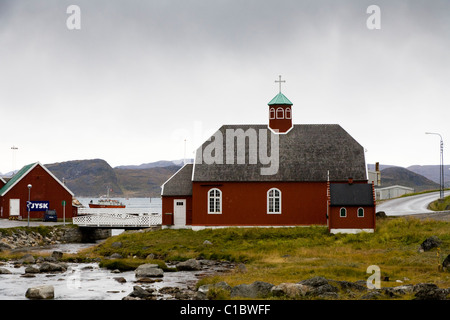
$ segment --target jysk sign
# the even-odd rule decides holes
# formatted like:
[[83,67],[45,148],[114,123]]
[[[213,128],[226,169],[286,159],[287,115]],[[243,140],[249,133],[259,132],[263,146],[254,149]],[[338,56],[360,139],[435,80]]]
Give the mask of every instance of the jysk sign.
[[30,211],[44,211],[49,210],[49,201],[27,201],[27,209]]

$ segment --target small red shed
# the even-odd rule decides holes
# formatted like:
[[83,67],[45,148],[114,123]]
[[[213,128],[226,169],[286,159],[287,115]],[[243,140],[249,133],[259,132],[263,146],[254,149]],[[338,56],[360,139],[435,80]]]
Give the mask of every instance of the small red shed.
[[347,183],[333,183],[329,185],[329,191],[330,197],[329,201],[328,224],[329,231],[332,233],[355,233],[363,231],[366,232],[374,232],[376,223],[375,200],[374,188],[372,184],[364,183],[353,183],[351,177]]
[[[46,210],[56,210],[57,217],[62,219],[64,214],[66,218],[71,218],[73,214],[72,203],[73,193],[44,166],[41,163],[37,162],[25,166],[20,170],[4,185],[0,189],[0,218],[28,219],[28,210],[30,211],[30,218],[43,218]],[[28,209],[27,205],[29,199],[32,203]]]

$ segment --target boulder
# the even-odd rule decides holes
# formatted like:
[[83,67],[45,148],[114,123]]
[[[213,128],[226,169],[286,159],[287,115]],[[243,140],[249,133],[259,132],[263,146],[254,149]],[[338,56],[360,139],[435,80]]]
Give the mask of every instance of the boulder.
[[32,255],[28,253],[29,254],[26,254],[20,259],[19,260],[20,263],[25,264],[23,263],[29,264],[33,264],[35,263],[35,259]]
[[282,296],[286,296],[290,298],[297,298],[301,296],[305,296],[308,291],[309,291],[309,287],[305,285],[297,283],[282,283],[278,285],[271,288],[271,293],[275,296],[279,297]]
[[28,274],[39,273],[40,271],[40,269],[34,266],[30,266],[26,267],[26,268],[24,272]]
[[39,268],[40,272],[62,272],[66,271],[66,267],[62,264],[55,263],[49,262],[45,262],[41,264]]
[[438,237],[434,236],[432,236],[423,241],[423,242],[420,246],[419,251],[428,251],[436,247],[438,247],[440,246],[442,242]]
[[30,299],[53,299],[54,297],[54,287],[52,286],[40,286],[36,287],[29,288],[26,292],[25,296]]
[[133,290],[129,295],[129,297],[142,299],[151,300],[156,298],[153,295],[153,289],[145,289],[139,286],[135,286],[134,285]]
[[376,213],[376,218],[387,218],[387,216],[385,212],[383,211],[379,211],[377,212]]
[[231,297],[256,298],[263,298],[267,296],[271,293],[271,290],[274,285],[266,282],[256,281],[251,284],[244,284],[238,285],[232,288],[231,293]]
[[447,291],[444,289],[440,289],[437,285],[430,283],[422,283],[414,286],[413,291],[414,293],[415,291],[415,300],[444,300],[446,299]]
[[63,256],[63,252],[59,251],[53,251],[51,256],[57,261],[61,260]]
[[192,271],[201,270],[201,265],[197,260],[193,259],[189,259],[189,260],[182,262],[178,263],[177,266],[176,266],[179,271]]
[[114,253],[108,258],[113,259],[123,259],[123,256],[118,253]]
[[137,278],[146,277],[162,277],[164,273],[162,269],[159,268],[157,264],[141,264],[135,271],[135,275]]
[[450,270],[450,253],[444,260],[442,264],[443,269],[444,271],[446,270]]
[[299,284],[301,284],[315,288],[324,285],[328,284],[328,280],[326,278],[318,276],[312,278],[300,281]]
[[328,296],[333,297],[335,297],[335,293],[339,292],[338,291],[338,288],[330,284],[329,283],[327,279],[323,277],[316,276],[316,277],[301,281],[298,283],[300,284],[311,287],[309,291],[308,289],[307,295],[319,296],[328,297]]
[[114,277],[114,281],[115,280],[120,283],[125,283],[127,282],[125,278],[123,277]]
[[5,268],[0,268],[0,274],[11,274],[13,273],[9,270]]

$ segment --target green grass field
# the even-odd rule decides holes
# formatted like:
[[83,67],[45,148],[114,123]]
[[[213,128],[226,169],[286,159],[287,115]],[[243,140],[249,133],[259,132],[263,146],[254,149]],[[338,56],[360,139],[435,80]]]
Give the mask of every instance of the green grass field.
[[[225,281],[232,286],[244,283],[251,283],[258,280],[278,284],[284,282],[295,282],[315,276],[322,276],[329,279],[350,281],[365,280],[370,276],[365,272],[370,265],[380,266],[382,278],[389,277],[390,281],[382,286],[400,285],[394,280],[401,280],[405,284],[414,284],[426,282],[434,283],[441,287],[450,287],[450,272],[439,271],[438,266],[450,252],[450,223],[409,218],[388,218],[378,220],[375,233],[345,234],[331,235],[325,227],[257,228],[239,228],[207,229],[199,231],[166,229],[150,232],[142,232],[126,233],[110,238],[103,243],[81,254],[92,257],[102,257],[117,253],[127,258],[122,260],[123,265],[131,264],[131,268],[143,263],[145,258],[151,253],[155,255],[155,262],[181,261],[193,258],[225,260],[246,264],[247,273],[232,272],[224,275],[202,280],[203,283]],[[439,237],[442,241],[441,248],[419,253],[418,248],[425,239],[433,235]],[[122,248],[114,248],[111,244],[118,241],[122,242]],[[213,245],[203,245],[204,240],[209,240]]]

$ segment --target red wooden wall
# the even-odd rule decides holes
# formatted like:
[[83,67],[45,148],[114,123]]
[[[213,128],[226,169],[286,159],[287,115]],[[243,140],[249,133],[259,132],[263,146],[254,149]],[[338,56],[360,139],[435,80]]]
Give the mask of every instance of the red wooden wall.
[[162,225],[173,225],[174,223],[173,219],[174,207],[174,200],[177,199],[185,199],[186,201],[186,225],[191,225],[192,223],[192,197],[190,196],[163,196],[162,199]]
[[[10,199],[20,199],[20,215],[23,219],[27,219],[28,215],[26,204],[28,200],[28,184],[32,184],[30,201],[49,201],[49,208],[56,210],[58,218],[63,218],[63,210],[62,201],[66,200],[65,214],[66,218],[71,218],[73,213],[72,204],[72,195],[49,174],[41,166],[37,165],[33,170],[24,177],[8,192],[4,196],[0,198],[0,206],[3,210],[1,218],[9,218],[9,209]],[[44,214],[44,211],[30,211],[30,218],[43,218]]]
[[[301,225],[326,225],[327,201],[326,195],[327,191],[327,182],[228,182],[211,184],[206,183],[193,182],[192,225],[196,226],[278,226]],[[207,193],[212,188],[219,188],[222,192],[222,214],[208,214],[208,202]],[[267,214],[267,191],[272,188],[278,188],[281,192],[281,214]]]
[[[357,217],[357,210],[361,207],[345,206],[334,206],[330,208],[329,229],[375,229],[375,206],[369,207],[370,206],[363,207],[364,211],[364,217]],[[340,210],[342,207],[346,208],[347,212],[347,217],[340,217]]]

